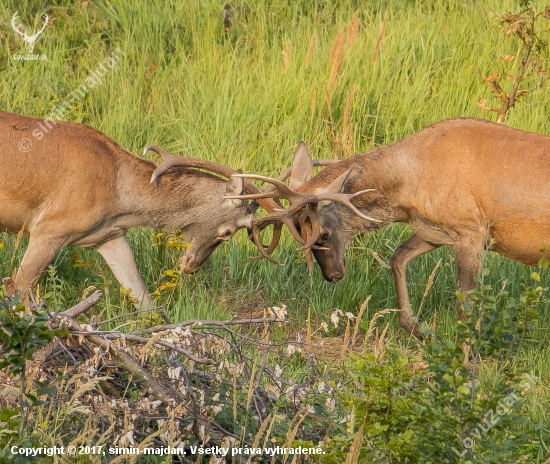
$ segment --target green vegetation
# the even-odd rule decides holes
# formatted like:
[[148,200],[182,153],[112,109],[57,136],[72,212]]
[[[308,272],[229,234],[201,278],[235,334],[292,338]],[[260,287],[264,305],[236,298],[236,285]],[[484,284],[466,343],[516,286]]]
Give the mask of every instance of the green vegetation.
[[[486,75],[502,63],[501,57],[521,54],[521,44],[498,31],[490,14],[518,10],[513,1],[435,0],[352,1],[314,0],[260,0],[243,3],[249,10],[237,12],[230,27],[224,28],[223,2],[208,0],[198,2],[126,0],[120,3],[25,0],[0,3],[0,109],[45,118],[118,47],[126,54],[83,98],[75,100],[65,120],[90,124],[138,155],[146,144],[157,144],[171,152],[211,160],[249,172],[272,175],[289,166],[298,140],[306,140],[315,158],[341,158],[395,141],[441,119],[464,116],[496,119],[496,114],[484,111],[476,103],[488,98],[487,106],[497,106],[473,66]],[[285,303],[291,323],[273,329],[272,338],[282,343],[304,329],[310,308],[312,329],[321,335],[320,322],[328,322],[335,307],[356,314],[366,297],[371,296],[359,327],[362,335],[376,311],[397,307],[393,278],[387,264],[394,249],[412,234],[406,226],[398,225],[356,239],[348,251],[348,274],[338,285],[325,282],[317,268],[311,279],[293,241],[286,235],[275,256],[287,265],[282,268],[248,258],[256,253],[243,230],[229,243],[221,245],[196,276],[177,279],[165,273],[174,267],[177,252],[158,243],[157,231],[133,230],[129,235],[138,266],[152,292],[168,281],[177,285],[163,287],[160,300],[171,320],[221,319]],[[481,349],[483,362],[477,366],[483,396],[502,383],[503,374],[528,372],[541,379],[535,393],[522,398],[520,431],[548,421],[550,366],[550,308],[545,301],[537,302],[538,323],[527,330],[520,344],[514,337],[507,352],[495,342],[518,327],[507,298],[520,299],[534,269],[493,254],[486,256],[484,283],[498,290],[506,280],[507,296],[499,295],[493,315],[506,309],[503,321],[488,319],[486,333],[496,349]],[[407,268],[410,297],[416,311],[422,301],[420,318],[434,326],[437,341],[425,351],[431,371],[444,376],[445,363],[459,357],[455,351],[445,357],[444,341],[460,336],[455,309],[456,271],[452,249],[443,248],[413,260]],[[40,293],[52,311],[69,308],[92,285],[107,293],[94,310],[106,319],[131,310],[101,256],[91,250],[67,249],[60,253],[40,281]],[[537,75],[522,82],[529,93],[507,113],[506,125],[550,135],[550,98],[546,82]],[[401,391],[416,374],[406,372],[417,346],[398,326],[396,313],[386,313],[383,318],[390,323],[384,338],[393,342],[386,360],[397,379],[372,385]],[[25,53],[24,43],[9,24],[16,9],[22,23],[39,25],[42,13],[47,12],[51,21],[36,43],[34,53],[47,55],[44,61],[14,60],[14,55]],[[529,455],[527,462],[545,462],[548,456],[548,424],[518,452],[509,449],[520,441],[516,435],[504,447],[515,459]],[[16,247],[16,237],[0,234],[0,276],[11,275],[25,252],[25,239]],[[396,435],[385,442],[388,450],[401,446],[402,457],[411,450],[402,444],[412,436],[403,435],[411,410],[392,418]],[[369,354],[346,365],[352,375],[365,378],[384,371]],[[299,378],[304,372],[304,363],[292,357],[283,360],[285,371]],[[361,424],[334,427],[348,447]],[[505,397],[518,376],[508,379],[489,402]],[[373,421],[362,429],[369,441],[376,432],[385,435]],[[521,64],[516,60],[506,64],[506,71],[514,75]],[[550,287],[550,275],[541,271],[541,288]],[[446,410],[442,402],[431,403],[435,416]],[[344,337],[344,327],[331,328],[330,337]],[[492,456],[471,462],[492,462],[499,448],[493,443]],[[386,462],[415,462],[392,457]],[[348,393],[348,405],[359,404]],[[421,394],[415,386],[409,399]],[[450,424],[441,433],[452,434]],[[333,458],[343,462],[337,449]],[[417,413],[427,421],[436,419]]]

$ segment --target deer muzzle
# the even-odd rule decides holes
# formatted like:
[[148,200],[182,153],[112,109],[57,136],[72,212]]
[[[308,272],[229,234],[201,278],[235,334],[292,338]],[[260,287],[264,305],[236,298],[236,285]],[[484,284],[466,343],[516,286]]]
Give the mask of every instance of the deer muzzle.
[[200,265],[196,266],[196,258],[195,254],[190,253],[186,252],[181,257],[178,262],[178,266],[181,272],[187,275],[192,275],[196,273],[200,269]]

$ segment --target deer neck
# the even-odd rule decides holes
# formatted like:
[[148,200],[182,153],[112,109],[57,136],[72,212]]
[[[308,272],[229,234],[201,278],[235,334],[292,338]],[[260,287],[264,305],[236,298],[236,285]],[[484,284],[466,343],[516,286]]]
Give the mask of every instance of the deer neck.
[[[407,215],[401,206],[399,195],[402,185],[402,181],[396,160],[396,154],[393,150],[383,147],[361,154],[349,158],[327,167],[300,188],[300,190],[314,193],[320,189],[325,188],[340,175],[352,168],[346,186],[345,193],[353,194],[362,190],[371,189],[375,190],[357,197],[352,201],[355,206],[366,214],[381,221],[375,228],[379,228],[394,222],[403,222],[407,220]],[[359,230],[363,230],[366,226],[365,221],[357,216],[356,225]],[[367,228],[371,231],[373,223],[369,223]]]
[[171,230],[182,229],[194,223],[200,216],[213,214],[212,208],[208,205],[208,200],[214,197],[221,199],[225,186],[225,180],[207,173],[188,168],[175,167],[157,179],[154,183],[150,183],[152,174],[156,166],[153,162],[137,158],[137,162],[124,164],[126,182],[120,182],[118,195],[122,200],[122,209],[128,228],[138,226]]

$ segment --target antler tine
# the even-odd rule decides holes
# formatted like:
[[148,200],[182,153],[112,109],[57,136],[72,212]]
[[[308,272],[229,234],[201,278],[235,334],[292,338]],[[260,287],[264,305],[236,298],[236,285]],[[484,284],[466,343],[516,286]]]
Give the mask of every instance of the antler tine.
[[183,166],[183,160],[182,158],[165,151],[157,146],[146,146],[143,152],[143,156],[149,151],[153,151],[162,156],[163,161],[154,171],[151,178],[151,183],[155,182],[155,180],[171,168],[175,166]]
[[[152,176],[151,182],[153,182],[159,177],[172,167],[176,166],[189,167],[207,170],[214,173],[228,178],[235,174],[236,171],[232,169],[214,162],[196,158],[177,156],[166,151],[155,145],[146,146],[143,152],[143,156],[149,151],[153,151],[158,154],[163,158],[163,162],[156,168]],[[254,192],[258,192],[259,190],[253,186],[250,182],[244,182],[250,191]]]
[[[291,206],[287,208],[275,208],[275,212],[254,220],[253,225],[253,233],[255,228],[259,237],[259,231],[269,225],[282,222],[287,226],[293,237],[305,246],[305,242],[295,227],[293,220],[294,214],[309,204],[316,206],[318,202],[316,196],[311,194],[292,191],[283,181],[264,176],[249,174],[238,174],[237,177],[250,178],[260,180],[271,183],[274,187],[274,190],[261,192],[256,194],[233,196],[225,196],[224,198],[256,199],[277,197],[284,198],[290,201]],[[272,252],[277,245],[280,238],[279,232],[272,240],[269,248]],[[263,246],[260,249],[263,256],[267,252]],[[256,246],[258,244],[255,239]]]
[[266,190],[249,195],[230,196],[226,196],[223,198],[232,199],[255,199],[272,198],[276,197],[290,200],[291,206],[286,209],[277,208],[274,210],[280,212],[284,211],[293,213],[307,204],[317,204],[317,196],[307,193],[296,192],[292,190],[281,180],[259,175],[251,174],[238,174],[235,176],[239,177],[255,179],[271,183],[274,187],[274,190]]
[[[303,245],[305,242],[296,229],[292,221],[292,217],[284,217],[280,214],[274,214],[272,213],[265,216],[253,220],[252,230],[253,240],[262,255],[253,257],[251,259],[260,259],[265,258],[277,265],[284,266],[273,258],[269,255],[273,252],[279,241],[283,222],[289,229],[289,230],[296,240],[297,240]],[[266,227],[272,224],[274,225],[274,232],[272,241],[267,251],[261,242],[260,232]]]
[[[271,255],[278,245],[282,232],[283,222],[273,222],[273,233],[272,237],[271,242],[268,247],[265,251],[270,255]],[[255,260],[265,258],[261,255],[259,256],[252,256],[251,259]],[[260,232],[271,224],[266,224],[258,228]]]
[[351,202],[350,200],[358,196],[367,192],[373,191],[376,189],[368,189],[352,194],[325,193],[321,193],[316,195],[319,201],[332,201],[337,202],[346,206],[352,210],[355,214],[364,219],[374,222],[381,223],[382,221],[373,218],[365,215],[358,210]]
[[[264,247],[261,241],[260,233],[261,229],[255,224],[253,224],[252,231],[253,236],[253,240],[255,244],[259,250],[262,256],[252,257],[258,259],[265,258],[269,261],[279,266],[283,266],[283,264],[273,259]],[[271,246],[267,249],[271,248]]]
[[315,210],[308,204],[300,219],[300,224],[306,224],[305,218],[309,220],[308,225],[309,232],[310,238],[305,240],[306,243],[301,247],[296,250],[305,251],[313,247],[317,240],[321,232],[321,228],[319,218]]
[[[282,233],[283,221],[278,222],[273,222],[273,233],[271,242],[266,251],[270,256],[278,245]],[[283,182],[291,175],[292,171],[292,167],[288,167],[290,168],[285,169],[277,179],[278,180]],[[265,188],[264,192],[275,191],[275,187],[270,187],[266,189]],[[254,256],[250,259],[261,259],[265,256]],[[264,229],[271,224],[264,224],[260,229],[260,231]],[[314,160],[314,165],[318,165],[316,164],[317,160]],[[329,160],[327,161],[331,162],[334,160]],[[279,200],[274,200],[277,202]]]
[[290,232],[293,236],[300,244],[304,245],[305,243],[304,239],[300,235],[295,226],[293,222],[293,215],[289,213],[288,215],[286,211],[282,213],[271,213],[261,217],[255,218],[253,221],[253,230],[257,227],[258,232],[262,230],[266,227],[272,224],[276,224],[283,223],[287,226]]
[[[237,177],[250,178],[272,183],[273,187],[252,195],[227,196],[223,198],[247,198],[251,199],[270,198],[277,197],[289,200],[291,204],[288,208],[276,208],[275,212],[263,217],[253,220],[253,234],[254,242],[261,252],[261,256],[255,258],[259,259],[264,257],[274,262],[272,258],[267,258],[274,250],[278,244],[281,234],[281,224],[285,224],[291,234],[305,249],[311,247],[315,242],[318,236],[320,229],[316,228],[315,234],[311,234],[312,243],[302,237],[294,224],[294,215],[299,211],[305,207],[308,209],[308,216],[312,217],[316,215],[310,210],[313,206],[317,207],[318,201],[316,196],[308,193],[293,192],[283,181],[288,175],[286,170],[277,180],[269,177],[251,174],[238,174]],[[259,235],[260,231],[272,224],[274,225],[274,234],[268,250],[262,245]],[[313,223],[316,220],[311,219]]]
[[[277,193],[279,197],[284,198],[289,200],[296,195],[283,181],[265,176],[258,175],[252,174],[238,174],[237,177],[247,178],[259,180],[270,183],[276,188],[276,192],[269,192],[263,191],[259,194],[234,196],[237,198],[265,198],[269,197],[272,198],[275,196],[274,193]],[[227,198],[233,198],[228,196]]]
[[[314,265],[311,251],[311,247],[305,247],[304,245],[303,249],[306,262],[308,270],[308,274],[311,276],[313,272]],[[310,242],[312,234],[312,228],[311,224],[303,223],[301,229],[303,236],[308,243]]]

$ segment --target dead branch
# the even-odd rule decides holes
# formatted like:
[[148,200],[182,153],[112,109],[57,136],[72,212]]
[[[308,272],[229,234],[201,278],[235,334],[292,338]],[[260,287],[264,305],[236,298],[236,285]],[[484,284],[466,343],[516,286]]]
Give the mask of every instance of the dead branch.
[[[207,359],[200,358],[194,355],[189,351],[181,348],[172,343],[160,339],[153,342],[155,345],[159,345],[165,347],[182,354],[197,363],[206,364],[212,363]],[[145,344],[151,341],[151,339],[144,337],[140,337],[136,335],[130,334],[124,334],[120,333],[118,334],[113,333],[104,335],[108,339],[124,339],[127,341],[135,341],[141,344]],[[86,332],[78,332],[87,336]]]
[[176,393],[167,388],[155,379],[148,371],[141,367],[133,357],[107,339],[90,333],[82,332],[82,328],[80,324],[71,317],[71,315],[75,317],[83,313],[88,310],[99,301],[102,295],[100,291],[97,291],[80,303],[67,310],[57,314],[52,314],[53,326],[59,326],[64,325],[72,332],[83,334],[87,340],[99,347],[105,352],[111,353],[111,362],[116,366],[122,369],[132,376],[136,381],[148,389],[155,398],[166,404],[173,405],[179,403],[181,400]]
[[98,290],[81,302],[67,310],[57,314],[60,316],[65,316],[69,318],[76,318],[80,315],[88,310],[93,306],[99,302],[102,296],[102,292]]
[[[248,398],[246,404],[238,402],[235,392],[233,398],[239,413],[261,423],[272,413],[271,408],[273,401],[283,393],[283,385],[289,386],[285,394],[293,409],[304,399],[296,392],[303,388],[310,390],[310,381],[296,384],[283,378],[278,364],[276,372],[270,367],[268,361],[271,350],[276,350],[285,344],[269,342],[270,323],[287,321],[273,313],[271,317],[212,321],[196,319],[179,323],[168,323],[124,334],[120,329],[136,321],[127,322],[111,330],[93,330],[98,326],[134,315],[140,312],[117,316],[106,321],[80,322],[76,319],[93,307],[101,298],[101,292],[97,291],[70,309],[57,313],[49,313],[51,328],[64,327],[86,347],[90,344],[97,346],[94,352],[76,354],[74,349],[67,349],[62,342],[58,342],[75,364],[78,360],[87,359],[91,362],[82,365],[86,377],[106,368],[116,368],[142,387],[141,400],[143,404],[127,399],[125,393],[117,396],[117,391],[123,392],[125,388],[122,384],[114,385],[106,397],[119,416],[126,413],[129,407],[138,406],[138,413],[133,417],[140,417],[139,408],[146,414],[139,419],[156,420],[149,413],[163,403],[166,407],[166,415],[159,415],[157,419],[168,420],[177,419],[181,425],[186,423],[185,430],[199,442],[220,445],[230,439],[252,447],[249,438],[216,421],[216,416],[229,402],[219,395],[225,393],[229,399],[231,390],[242,392],[248,390]],[[129,349],[139,348],[142,356],[151,348],[155,347],[171,351],[171,356],[159,365],[159,357],[149,357],[152,365],[163,368],[168,361],[169,371],[168,376],[154,372],[133,352],[126,349],[127,341]],[[185,335],[195,341],[186,349],[182,348],[179,342],[161,338],[171,336],[170,331],[187,327]],[[232,326],[243,326],[262,323],[266,330],[263,339],[248,336]],[[261,351],[259,358],[245,349],[245,345]],[[144,438],[149,436],[145,431],[133,430],[135,435]],[[223,377],[225,371],[235,376],[233,382]],[[266,384],[276,393],[261,385],[262,378],[267,380]],[[149,398],[158,400],[156,406],[150,406]],[[169,370],[181,368],[175,376]],[[158,447],[165,439],[154,441]],[[185,362],[180,361],[180,354],[187,358]],[[323,416],[313,417],[322,423]],[[41,366],[47,361],[42,356]],[[195,364],[201,364],[201,369],[196,369]],[[238,383],[235,375],[241,376]]]
[[131,331],[133,335],[149,334],[177,328],[182,328],[193,325],[216,326],[222,327],[234,325],[240,325],[260,323],[288,322],[286,320],[275,316],[267,318],[234,319],[225,321],[212,321],[195,319],[175,324],[166,324],[157,326],[142,330]]

